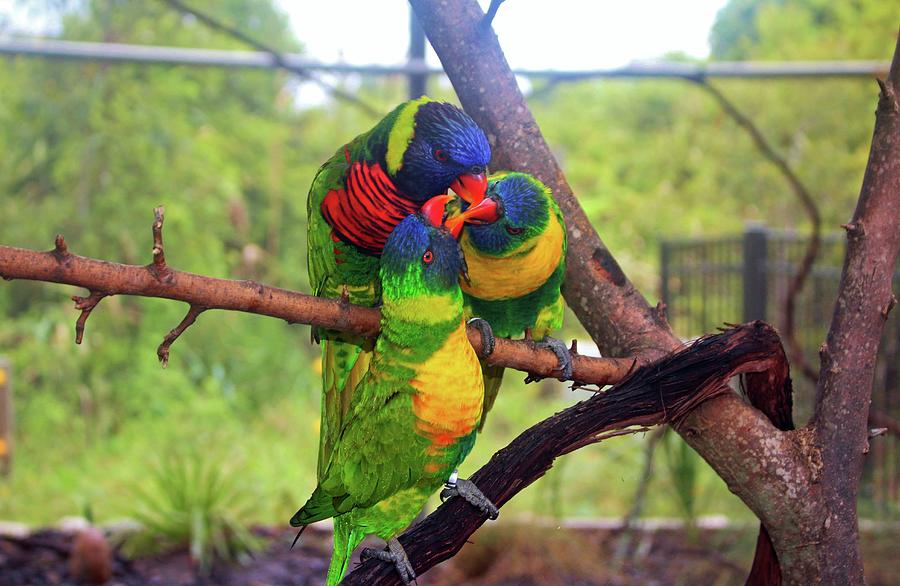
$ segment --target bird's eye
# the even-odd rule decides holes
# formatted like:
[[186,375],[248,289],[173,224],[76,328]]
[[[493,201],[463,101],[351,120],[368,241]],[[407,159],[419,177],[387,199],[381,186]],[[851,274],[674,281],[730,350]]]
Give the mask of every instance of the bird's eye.
[[444,162],[449,159],[449,155],[445,150],[441,149],[435,149],[433,152],[434,158],[439,161]]
[[427,264],[431,263],[433,260],[433,252],[430,250],[426,250],[422,258],[423,262]]
[[511,225],[507,224],[505,228],[506,228],[506,230],[509,234],[514,236],[522,234],[524,232],[524,228],[522,227],[515,227]]

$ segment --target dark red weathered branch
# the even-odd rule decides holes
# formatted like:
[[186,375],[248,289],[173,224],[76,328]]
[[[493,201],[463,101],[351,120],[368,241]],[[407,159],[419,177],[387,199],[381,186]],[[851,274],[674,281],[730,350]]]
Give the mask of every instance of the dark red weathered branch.
[[[690,346],[638,370],[624,382],[606,392],[599,393],[537,424],[524,432],[498,453],[470,478],[498,508],[546,473],[558,456],[609,437],[611,432],[635,426],[647,426],[669,423],[678,426],[698,404],[718,395],[733,395],[727,385],[728,379],[739,373],[785,369],[784,356],[778,336],[769,325],[755,321],[699,340]],[[418,576],[458,552],[472,533],[486,521],[485,516],[460,499],[451,499],[399,538]],[[373,559],[364,562],[344,580],[344,584],[387,585],[400,583],[392,565]]]
[[[130,295],[171,299],[185,302],[195,309],[167,336],[158,350],[161,361],[167,359],[169,346],[193,321],[201,309],[225,309],[275,317],[293,323],[303,323],[370,336],[376,335],[379,330],[380,313],[377,309],[361,307],[252,282],[213,278],[171,269],[165,262],[161,239],[162,219],[161,209],[157,209],[154,224],[154,261],[145,266],[118,264],[71,254],[63,238],[58,236],[54,250],[42,252],[0,245],[0,277],[7,279],[24,279],[67,284],[86,288],[91,292],[88,297],[75,299],[77,308],[82,310],[77,329],[77,338],[80,343],[85,320],[100,299],[112,295]],[[543,377],[555,377],[558,361],[552,352],[527,342],[498,339],[489,359],[490,363],[524,371]],[[576,380],[601,386],[618,382],[635,366],[634,360],[574,356],[573,373]],[[470,328],[468,334],[474,348],[481,354],[481,338],[477,329]]]
[[893,306],[892,278],[900,243],[900,81],[900,43],[898,39],[888,80],[881,83],[871,150],[857,206],[847,230],[848,245],[831,326],[823,348],[814,424],[822,450],[822,489],[828,521],[820,553],[824,582],[835,584],[861,584],[864,580],[858,541],[857,496],[864,455],[868,450],[867,422],[877,351],[889,308]]

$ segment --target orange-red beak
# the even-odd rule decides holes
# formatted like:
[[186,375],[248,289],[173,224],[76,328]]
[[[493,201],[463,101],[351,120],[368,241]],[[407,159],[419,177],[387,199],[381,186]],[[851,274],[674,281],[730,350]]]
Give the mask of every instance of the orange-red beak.
[[450,188],[464,200],[471,205],[479,204],[485,197],[488,183],[485,172],[477,174],[467,174],[461,175],[451,183]]
[[459,238],[463,227],[464,223],[479,224],[491,223],[498,220],[500,216],[500,211],[497,201],[491,198],[485,198],[475,205],[470,205],[468,209],[460,214],[447,220],[445,224],[455,238]]
[[420,210],[421,215],[425,217],[430,222],[432,226],[438,227],[442,225],[446,204],[453,200],[453,196],[446,194],[441,194],[431,198],[423,204]]

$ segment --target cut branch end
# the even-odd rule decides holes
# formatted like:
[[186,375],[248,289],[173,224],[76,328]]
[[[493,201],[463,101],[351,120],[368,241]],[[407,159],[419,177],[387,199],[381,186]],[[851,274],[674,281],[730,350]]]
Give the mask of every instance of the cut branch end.
[[69,254],[67,244],[62,234],[57,234],[55,240],[55,244],[54,251],[58,256],[63,257]]

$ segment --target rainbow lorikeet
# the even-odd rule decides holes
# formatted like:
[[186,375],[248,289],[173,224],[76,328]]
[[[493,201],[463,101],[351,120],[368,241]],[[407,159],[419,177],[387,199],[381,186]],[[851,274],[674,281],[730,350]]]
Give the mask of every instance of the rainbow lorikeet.
[[[494,173],[489,179],[487,195],[498,201],[503,217],[490,224],[468,226],[463,232],[460,243],[468,265],[468,281],[462,281],[467,317],[478,316],[474,321],[487,339],[484,348],[491,349],[493,335],[509,338],[524,334],[554,351],[560,359],[561,378],[571,379],[571,358],[563,342],[549,337],[549,333],[562,327],[565,305],[559,289],[564,281],[567,244],[564,218],[548,187],[532,176],[522,172]],[[483,366],[485,389],[484,417],[493,405],[502,380],[503,368],[489,365],[485,362]]]
[[[381,257],[382,325],[368,368],[351,397],[338,438],[323,466],[315,492],[290,520],[295,528],[334,516],[334,549],[326,584],[337,584],[344,575],[353,550],[367,534],[375,534],[388,541],[388,551],[367,551],[363,553],[394,562],[405,583],[416,577],[396,537],[414,519],[429,498],[454,472],[473,446],[482,409],[483,385],[478,359],[467,338],[462,295],[458,281],[464,262],[454,233],[460,225],[441,226],[447,196],[442,195],[399,223],[387,240]],[[494,518],[497,510],[471,482],[459,480],[455,491]]]
[[[382,293],[378,275],[381,253],[389,234],[409,214],[417,212],[426,200],[451,188],[471,206],[488,213],[494,202],[484,199],[487,165],[491,155],[489,144],[482,130],[460,108],[424,97],[400,104],[369,131],[358,136],[342,147],[321,167],[313,181],[308,198],[308,270],[314,295],[332,298],[344,296],[353,304],[375,306],[380,302]],[[322,442],[320,448],[318,473],[320,477],[336,442],[354,388],[367,370],[374,341],[336,331],[315,329],[313,335],[322,341],[323,398],[322,403]],[[485,221],[497,218],[487,213]]]

